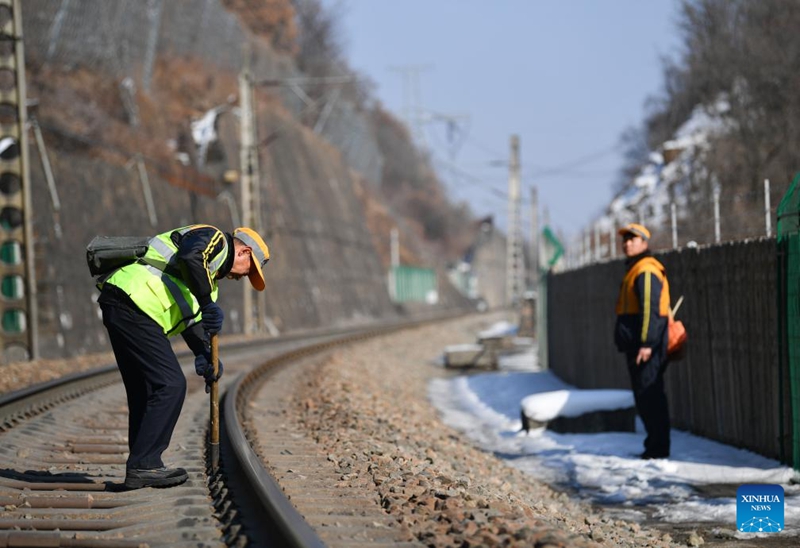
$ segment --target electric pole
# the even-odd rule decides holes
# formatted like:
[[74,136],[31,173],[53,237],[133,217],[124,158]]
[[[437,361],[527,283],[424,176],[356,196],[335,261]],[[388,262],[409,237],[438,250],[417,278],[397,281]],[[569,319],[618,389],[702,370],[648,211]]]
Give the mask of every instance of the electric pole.
[[[241,144],[240,155],[242,215],[243,226],[251,228],[262,235],[262,227],[260,211],[260,178],[255,117],[254,92],[253,80],[250,65],[250,54],[249,49],[245,53],[245,58],[243,67],[239,77],[241,119],[240,128],[240,140]],[[264,292],[258,292],[256,302],[254,306],[252,289],[248,286],[243,286],[243,330],[245,334],[252,334],[262,331],[263,319],[266,315],[266,302]]]
[[389,294],[393,302],[397,297],[397,268],[400,264],[399,253],[399,232],[397,227],[392,227],[390,231],[390,263],[388,279],[389,281]]
[[530,252],[531,258],[530,262],[531,266],[531,270],[529,274],[530,284],[530,288],[534,291],[538,292],[539,278],[540,269],[539,262],[539,239],[538,204],[538,197],[536,187],[531,187],[531,241]]
[[524,277],[524,267],[522,259],[522,244],[520,214],[520,172],[519,149],[519,139],[518,135],[512,135],[510,141],[510,159],[509,188],[508,192],[509,206],[507,250],[507,280],[506,284],[507,304],[513,306],[517,304],[521,298],[522,284]]

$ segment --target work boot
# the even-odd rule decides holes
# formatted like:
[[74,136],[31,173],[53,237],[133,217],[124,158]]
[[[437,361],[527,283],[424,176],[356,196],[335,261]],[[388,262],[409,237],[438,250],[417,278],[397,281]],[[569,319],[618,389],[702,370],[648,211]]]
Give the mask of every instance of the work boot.
[[125,487],[129,489],[137,489],[147,487],[169,487],[179,485],[185,482],[188,477],[186,471],[182,468],[171,468],[162,467],[153,469],[126,469]]

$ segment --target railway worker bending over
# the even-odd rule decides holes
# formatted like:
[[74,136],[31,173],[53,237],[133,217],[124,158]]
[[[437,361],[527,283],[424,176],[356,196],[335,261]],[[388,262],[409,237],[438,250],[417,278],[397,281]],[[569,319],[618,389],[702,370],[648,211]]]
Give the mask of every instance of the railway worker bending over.
[[217,302],[218,279],[225,278],[237,280],[247,275],[254,289],[261,291],[265,288],[263,269],[269,259],[269,250],[262,238],[250,228],[238,228],[231,234],[209,225],[191,225],[160,234],[149,240],[146,254],[136,262],[121,267],[99,280],[100,295],[98,302],[126,391],[129,410],[129,455],[126,468],[125,486],[129,489],[176,486],[186,481],[187,475],[183,468],[166,468],[160,456],[168,446],[183,405],[187,383],[168,338],[180,334],[194,354],[196,372],[205,378],[207,387],[221,376],[223,369],[221,361],[215,378],[211,361],[209,335],[221,331],[224,315]]

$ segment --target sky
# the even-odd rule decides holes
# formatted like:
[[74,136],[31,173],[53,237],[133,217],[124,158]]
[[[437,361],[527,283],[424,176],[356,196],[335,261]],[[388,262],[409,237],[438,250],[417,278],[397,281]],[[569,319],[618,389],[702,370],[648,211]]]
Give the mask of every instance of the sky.
[[454,201],[466,201],[477,216],[494,215],[499,226],[506,227],[510,136],[519,135],[520,148],[523,233],[528,233],[532,185],[538,189],[541,217],[570,237],[592,222],[609,204],[622,162],[619,138],[626,128],[642,126],[647,98],[658,94],[663,84],[662,58],[678,56],[680,44],[677,22],[677,0],[410,0],[323,0],[338,16],[346,58],[351,67],[374,82],[377,99],[400,118],[408,120],[409,109],[419,109],[413,125]]
[[[574,416],[567,405],[554,412],[552,393],[571,392],[570,399],[580,402],[580,413],[613,408],[608,401],[618,400],[619,390],[579,390],[565,383],[548,371],[541,371],[536,364],[536,346],[532,344],[517,354],[501,358],[498,371],[472,373],[435,379],[429,386],[429,397],[440,412],[445,423],[461,431],[482,449],[493,452],[509,464],[550,485],[568,486],[581,498],[620,519],[639,522],[650,519],[669,524],[705,522],[709,528],[727,529],[739,539],[768,534],[737,531],[737,507],[735,494],[740,486],[750,484],[777,484],[784,490],[785,535],[800,536],[800,485],[789,484],[795,471],[772,459],[674,429],[671,433],[671,455],[670,459],[640,460],[637,456],[643,449],[644,430],[638,417],[635,433],[609,432],[598,434],[559,434],[542,428],[525,433],[521,428],[520,413],[524,408],[526,415]],[[714,487],[704,492],[703,485]],[[509,324],[497,325],[505,330]],[[538,412],[536,399],[542,404]],[[603,392],[613,393],[609,399]]]

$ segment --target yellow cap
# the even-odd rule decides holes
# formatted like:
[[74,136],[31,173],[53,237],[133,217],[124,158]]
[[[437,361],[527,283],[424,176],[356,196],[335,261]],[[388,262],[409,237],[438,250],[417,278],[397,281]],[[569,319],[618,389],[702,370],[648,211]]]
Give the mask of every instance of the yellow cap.
[[634,223],[631,223],[623,227],[618,230],[618,234],[622,236],[626,234],[633,234],[641,237],[645,240],[649,240],[651,235],[648,229],[642,225]]
[[258,291],[263,291],[265,288],[265,281],[263,273],[263,268],[268,262],[270,257],[269,248],[257,232],[247,227],[241,227],[234,230],[233,235],[252,249],[251,258],[251,266],[248,277],[253,287]]

